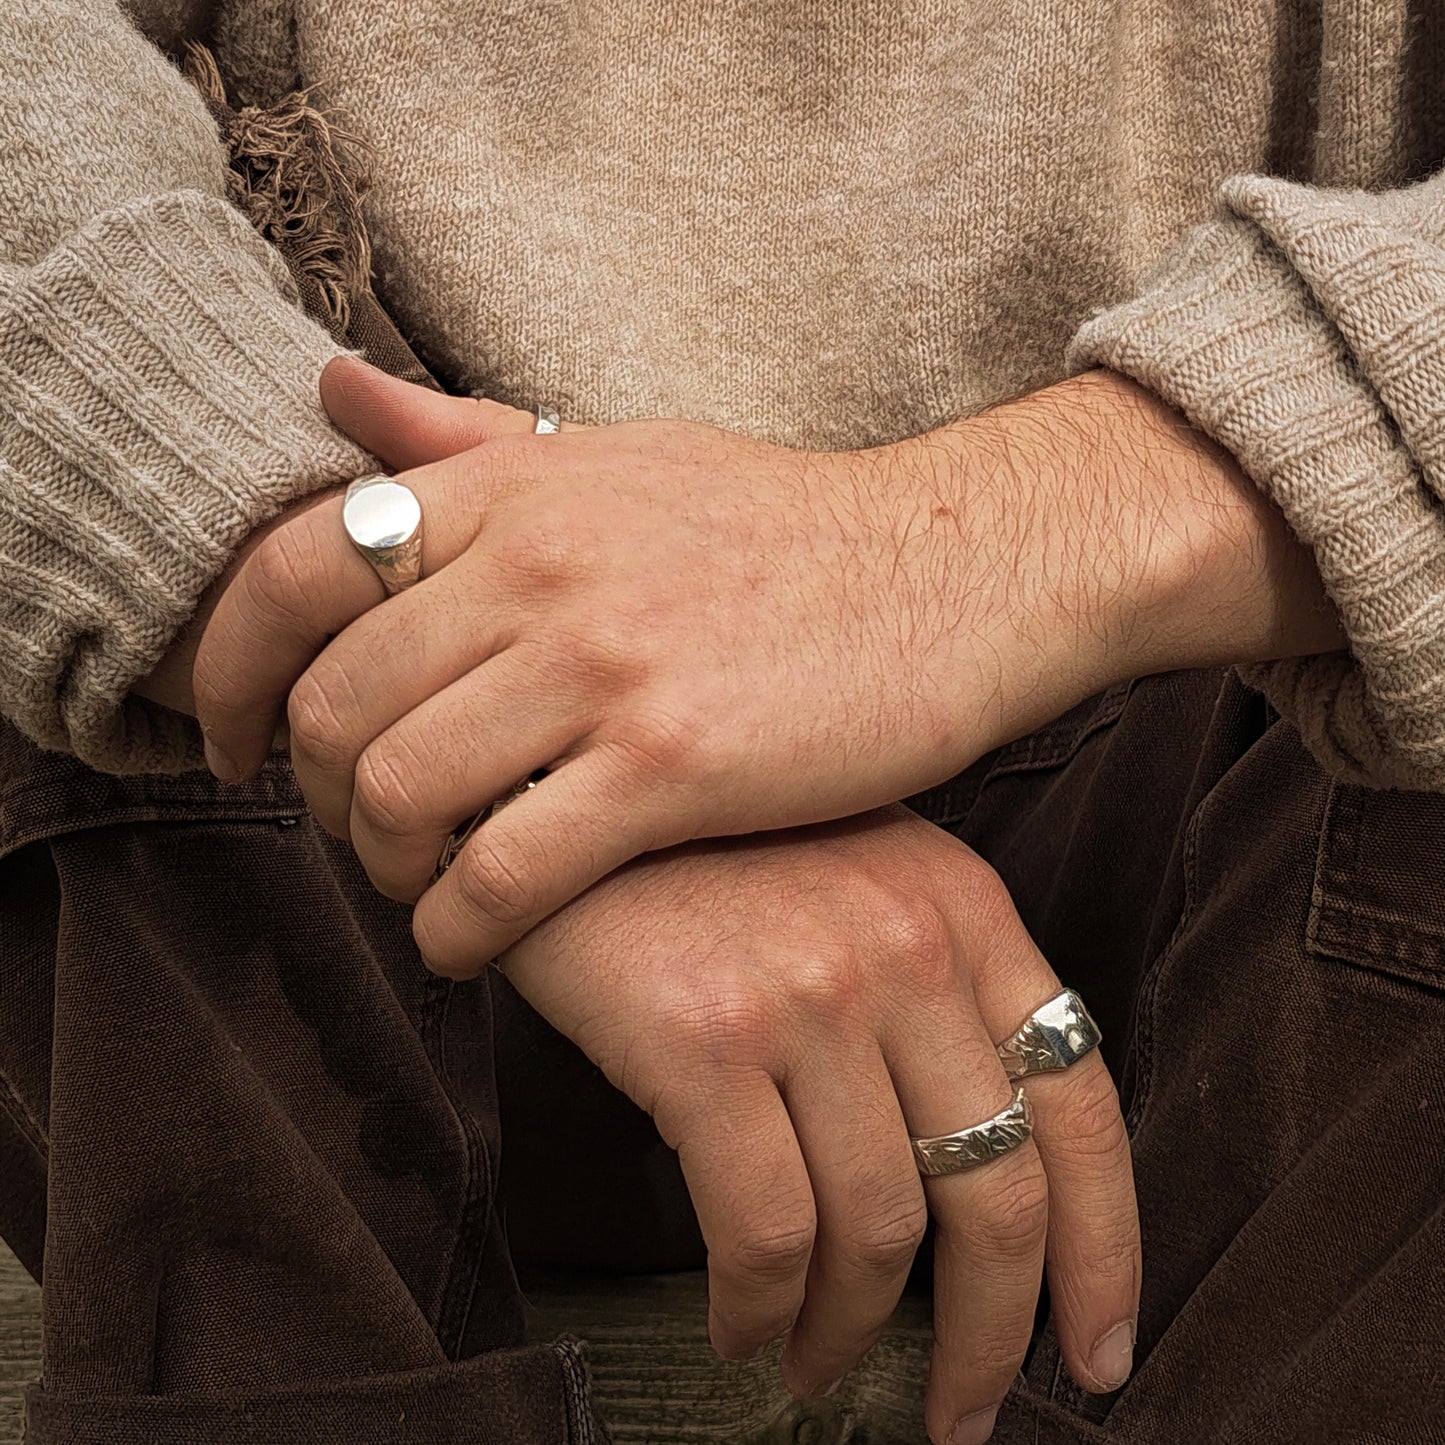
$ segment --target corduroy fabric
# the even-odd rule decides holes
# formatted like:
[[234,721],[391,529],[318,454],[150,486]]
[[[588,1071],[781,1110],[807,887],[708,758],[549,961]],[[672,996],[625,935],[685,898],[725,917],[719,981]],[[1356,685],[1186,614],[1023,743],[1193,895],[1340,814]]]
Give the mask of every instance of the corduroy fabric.
[[[518,1353],[517,1297],[497,1231],[498,1102],[505,1105],[510,1211],[534,1257],[651,1267],[702,1262],[674,1159],[628,1103],[513,997],[501,1013],[498,1090],[493,1089],[488,987],[425,979],[407,938],[405,910],[376,896],[349,850],[306,819],[282,758],[241,790],[210,778],[105,777],[51,754],[21,788],[1,788],[0,856],[0,1163],[0,1234],[45,1278],[45,1382],[29,1401],[33,1445],[306,1441],[594,1441],[600,1438],[577,1355],[565,1344]],[[1445,1435],[1445,1052],[1445,904],[1432,881],[1445,837],[1445,798],[1332,781],[1258,695],[1215,673],[1152,678],[1110,691],[913,802],[996,866],[1046,958],[1096,1013],[1129,1120],[1145,1250],[1135,1374],[1114,1396],[1086,1396],[1069,1379],[1047,1320],[998,1418],[997,1445],[1319,1445],[1347,1441],[1434,1445]],[[617,1436],[654,1442],[750,1439],[757,1426],[700,1431],[695,1419],[651,1418],[631,1387],[617,1405]],[[891,1388],[922,1397],[925,1356]],[[24,747],[0,726],[0,763]]]
[[27,1397],[27,1439],[42,1445],[334,1442],[338,1445],[604,1445],[576,1342],[524,1344],[523,1312],[496,1203],[500,1149],[487,984],[459,988],[424,971],[410,937],[409,912],[376,894],[351,851],[313,823],[282,756],[245,787],[227,789],[204,771],[171,776],[105,776],[57,753],[43,755],[0,723],[0,1160],[0,1232],[43,1282],[43,1376]]

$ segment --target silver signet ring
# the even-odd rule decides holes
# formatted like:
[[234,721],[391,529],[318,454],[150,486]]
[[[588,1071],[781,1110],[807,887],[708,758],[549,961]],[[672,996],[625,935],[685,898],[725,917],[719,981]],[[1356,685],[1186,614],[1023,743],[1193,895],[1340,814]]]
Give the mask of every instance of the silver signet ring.
[[997,1052],[1010,1078],[1016,1080],[1036,1073],[1062,1070],[1071,1066],[1101,1042],[1101,1032],[1077,993],[1066,989],[1036,1009],[1014,1033],[997,1046]]
[[343,505],[343,524],[351,542],[373,567],[390,596],[417,582],[421,574],[422,523],[420,502],[406,485],[382,474],[358,478],[347,487]]

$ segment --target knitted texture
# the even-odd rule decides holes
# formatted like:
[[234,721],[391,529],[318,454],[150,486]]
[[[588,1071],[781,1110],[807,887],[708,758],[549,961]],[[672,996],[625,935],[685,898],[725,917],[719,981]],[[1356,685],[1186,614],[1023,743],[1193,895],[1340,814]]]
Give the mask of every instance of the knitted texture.
[[[458,0],[130,0],[131,24],[106,0],[34,0],[0,10],[0,262],[60,276],[70,247],[117,211],[167,230],[173,193],[227,194],[214,129],[150,42],[207,41],[235,102],[268,107],[311,85],[364,148],[371,185],[363,201],[379,295],[424,359],[453,386],[526,406],[545,399],[579,422],[679,415],[795,446],[856,449],[918,434],[1096,363],[1119,366],[1163,392],[1235,452],[1314,549],[1354,652],[1254,672],[1331,769],[1379,783],[1445,787],[1439,692],[1445,661],[1431,632],[1445,575],[1433,505],[1432,386],[1445,341],[1432,301],[1438,217],[1426,194],[1342,195],[1245,177],[1270,175],[1384,193],[1434,172],[1445,153],[1445,26],[1421,24],[1410,0],[1237,1],[1203,7],[1156,0],[1001,5],[977,0],[730,5],[689,0],[503,0],[481,7]],[[141,585],[108,597],[105,631],[72,596],[98,594],[99,560],[30,539],[34,580],[0,585],[47,592],[43,610],[9,597],[0,665],[52,681],[0,695],[0,705],[34,735],[113,765],[150,766],[174,753],[115,742],[138,732],[117,691],[249,521],[355,465],[309,401],[325,346],[293,318],[283,278],[210,212],[212,244],[155,240],[170,269],[144,271],[159,294],[106,311],[110,342],[187,437],[207,437],[157,483],[152,465],[94,460],[141,455],[133,409],[92,401],[88,376],[64,406],[97,427],[24,462],[32,539],[52,495],[105,524],[173,588],[163,606]],[[172,572],[179,533],[146,529],[156,486],[177,511],[224,494],[233,510],[198,527],[215,545],[183,580]],[[288,478],[253,439],[225,443],[223,371],[292,458]],[[150,306],[165,306],[189,359],[161,374],[131,337]],[[96,324],[88,312],[56,310],[48,345],[56,378]],[[6,435],[32,435],[28,395],[0,394]],[[254,268],[250,303],[217,294],[245,257]],[[230,318],[230,361],[216,362],[218,307]],[[8,440],[0,450],[13,478],[22,466]]]
[[[223,200],[226,166],[213,126],[195,94],[116,14],[88,29],[95,6],[52,5],[48,31],[32,11],[0,17],[0,55],[29,54],[42,84],[0,85],[0,133],[6,141],[0,188],[0,710],[42,746],[71,751],[106,771],[168,771],[198,764],[198,738],[192,721],[127,695],[132,684],[154,667],[234,551],[254,527],[308,491],[357,474],[367,459],[325,419],[316,391],[316,376],[338,347],[302,314],[288,270],[252,227]],[[110,90],[77,87],[74,66],[111,72]],[[74,88],[46,88],[48,72]],[[127,122],[117,100],[143,119]],[[146,180],[172,186],[147,194]]]
[[1222,188],[1227,215],[1194,231],[1163,263],[1138,297],[1082,327],[1070,354],[1076,366],[1106,365],[1127,373],[1177,406],[1230,450],[1282,509],[1314,557],[1347,631],[1352,651],[1244,669],[1247,679],[1297,722],[1308,746],[1331,770],[1354,780],[1445,791],[1445,422],[1445,178],[1390,195],[1323,191],[1257,178],[1235,178]]
[[[102,215],[14,282],[0,307],[0,555],[8,584],[0,592],[4,710],[43,746],[71,749],[101,769],[163,771],[195,762],[194,726],[176,714],[126,697],[131,684],[153,668],[237,546],[255,526],[310,487],[357,474],[365,455],[328,427],[315,396],[316,376],[336,347],[284,299],[288,273],[241,218],[210,196],[176,192]],[[175,285],[176,275],[207,275],[203,289]]]

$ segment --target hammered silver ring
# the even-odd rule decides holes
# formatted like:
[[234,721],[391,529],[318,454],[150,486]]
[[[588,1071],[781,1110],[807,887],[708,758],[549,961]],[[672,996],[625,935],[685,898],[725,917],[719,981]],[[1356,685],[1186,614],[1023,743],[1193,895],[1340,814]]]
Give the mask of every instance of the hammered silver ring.
[[1038,1073],[1063,1070],[1073,1065],[1101,1042],[1101,1032],[1078,993],[1065,989],[1033,1011],[1017,1030],[996,1047],[1010,1080],[1016,1080]]
[[949,1134],[910,1138],[917,1169],[924,1176],[935,1177],[971,1170],[1013,1151],[1025,1143],[1032,1135],[1032,1112],[1024,1090],[1020,1087],[1011,1103],[989,1120]]

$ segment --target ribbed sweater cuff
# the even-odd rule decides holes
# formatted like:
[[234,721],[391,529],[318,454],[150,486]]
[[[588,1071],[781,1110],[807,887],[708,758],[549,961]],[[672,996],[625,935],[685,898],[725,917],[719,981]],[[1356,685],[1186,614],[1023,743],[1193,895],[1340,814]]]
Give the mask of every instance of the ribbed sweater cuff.
[[[1085,323],[1073,341],[1068,359],[1075,371],[1101,365],[1126,374],[1171,403],[1233,454],[1312,550],[1326,589],[1339,610],[1352,650],[1241,669],[1297,727],[1307,745],[1329,771],[1371,785],[1445,790],[1445,633],[1434,620],[1445,614],[1445,524],[1413,456],[1348,340],[1318,297],[1332,282],[1368,302],[1388,277],[1371,278],[1369,265],[1391,266],[1390,257],[1344,243],[1335,264],[1309,267],[1309,281],[1280,241],[1292,233],[1288,217],[1268,227],[1270,212],[1290,205],[1303,188],[1246,177],[1229,182],[1223,193],[1227,214],[1196,229],[1148,275],[1139,295]],[[1305,235],[1312,218],[1300,216],[1298,233]]]
[[104,772],[173,771],[198,763],[197,733],[191,720],[126,696],[134,682],[152,670],[246,534],[291,501],[362,471],[367,457],[329,424],[318,399],[317,375],[338,346],[300,312],[286,268],[239,215],[213,196],[186,190],[136,202],[101,215],[0,292],[0,697],[4,713],[42,746],[71,752]]

